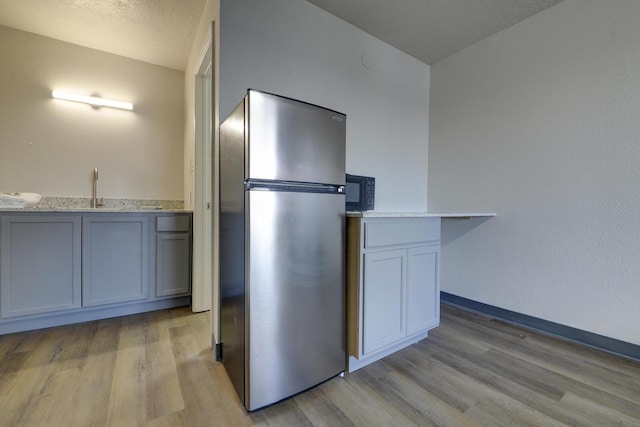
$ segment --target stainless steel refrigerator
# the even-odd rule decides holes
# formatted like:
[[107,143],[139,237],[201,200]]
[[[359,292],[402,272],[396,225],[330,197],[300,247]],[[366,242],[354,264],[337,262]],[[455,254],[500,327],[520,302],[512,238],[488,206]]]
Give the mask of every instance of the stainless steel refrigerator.
[[250,411],[268,405],[305,390],[345,371],[345,295],[344,286],[345,198],[344,194],[346,121],[344,114],[299,101],[250,89],[242,101],[220,127],[220,243],[221,355],[224,366],[243,404]]

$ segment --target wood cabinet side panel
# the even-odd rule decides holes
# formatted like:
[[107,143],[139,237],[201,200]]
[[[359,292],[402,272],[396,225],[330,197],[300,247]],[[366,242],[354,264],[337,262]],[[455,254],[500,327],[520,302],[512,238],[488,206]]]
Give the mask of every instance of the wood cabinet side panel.
[[361,219],[350,217],[347,219],[346,280],[346,319],[347,353],[355,358],[359,358],[360,350],[360,284],[361,260]]

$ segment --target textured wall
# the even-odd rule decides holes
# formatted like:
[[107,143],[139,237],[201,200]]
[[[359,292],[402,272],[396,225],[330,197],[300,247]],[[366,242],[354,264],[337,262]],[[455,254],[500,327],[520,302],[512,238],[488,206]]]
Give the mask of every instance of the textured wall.
[[[184,73],[0,26],[0,139],[0,191],[38,192],[46,196],[91,197],[91,172],[95,166],[100,169],[99,196],[112,198],[183,199],[183,185]],[[134,102],[134,112],[104,108],[96,110],[87,105],[51,99],[52,88],[81,93],[97,92],[103,97]]]
[[443,227],[442,288],[446,292],[640,345],[640,238],[640,48],[640,1],[567,0],[432,66],[429,180],[429,210],[476,211],[496,211],[499,217],[485,221],[445,222]]
[[220,118],[224,119],[250,88],[276,93],[331,108],[347,115],[347,172],[376,177],[376,211],[426,211],[428,137],[429,67],[422,63],[305,1],[293,0],[223,0],[221,4],[220,99]]

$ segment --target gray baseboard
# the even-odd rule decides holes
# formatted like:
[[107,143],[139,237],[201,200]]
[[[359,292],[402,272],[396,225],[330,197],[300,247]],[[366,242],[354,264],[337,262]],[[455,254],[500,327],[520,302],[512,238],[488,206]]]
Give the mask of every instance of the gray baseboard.
[[559,337],[631,359],[640,361],[640,345],[637,345],[556,323],[479,302],[441,291],[441,301],[445,303],[467,309],[482,314],[488,315],[514,324]]
[[142,313],[184,306],[191,304],[191,296],[182,296],[184,297],[169,298],[147,301],[136,301],[132,302],[90,307],[36,315],[5,319],[0,322],[0,335],[73,324]]

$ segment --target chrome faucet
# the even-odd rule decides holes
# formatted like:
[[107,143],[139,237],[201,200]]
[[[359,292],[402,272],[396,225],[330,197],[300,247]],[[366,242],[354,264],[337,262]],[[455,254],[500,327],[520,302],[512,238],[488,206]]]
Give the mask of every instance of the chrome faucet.
[[97,197],[97,190],[98,172],[98,168],[94,168],[93,172],[92,187],[92,203],[90,207],[95,208],[103,206],[103,200],[102,198],[98,200]]

